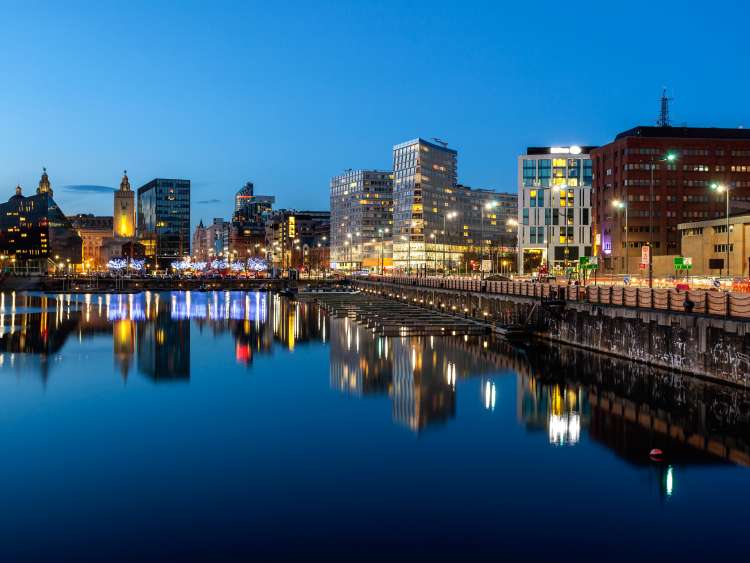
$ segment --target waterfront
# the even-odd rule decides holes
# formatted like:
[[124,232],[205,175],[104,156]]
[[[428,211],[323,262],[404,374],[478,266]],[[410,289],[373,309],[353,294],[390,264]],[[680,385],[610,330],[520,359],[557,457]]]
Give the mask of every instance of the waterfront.
[[[496,340],[457,337],[379,338],[347,319],[330,318],[312,303],[296,303],[262,292],[167,292],[99,296],[2,293],[0,352],[3,514],[0,518],[3,559],[137,560],[148,559],[263,559],[324,553],[330,558],[449,559],[478,555],[514,559],[630,560],[634,558],[705,559],[730,555],[750,546],[744,533],[744,501],[749,493],[750,413],[748,392],[569,348],[540,346],[523,351]],[[666,461],[655,464],[647,456],[653,446],[665,450]]]

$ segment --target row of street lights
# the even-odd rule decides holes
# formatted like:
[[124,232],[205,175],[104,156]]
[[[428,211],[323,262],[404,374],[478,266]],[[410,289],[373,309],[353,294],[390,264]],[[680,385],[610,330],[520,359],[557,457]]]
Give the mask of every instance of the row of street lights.
[[[654,188],[655,184],[654,173],[657,162],[672,163],[676,161],[678,157],[676,153],[669,153],[657,159],[652,157],[650,161],[650,184],[649,209],[649,287],[653,287],[653,246]],[[729,186],[719,183],[711,183],[710,188],[715,193],[725,193],[726,245],[725,249],[726,259],[726,274],[728,278],[730,274],[729,260],[730,256],[730,190]],[[616,209],[624,211],[625,227],[625,269],[626,275],[629,275],[629,237],[628,214],[628,206],[626,202],[622,200],[616,199],[611,203]]]

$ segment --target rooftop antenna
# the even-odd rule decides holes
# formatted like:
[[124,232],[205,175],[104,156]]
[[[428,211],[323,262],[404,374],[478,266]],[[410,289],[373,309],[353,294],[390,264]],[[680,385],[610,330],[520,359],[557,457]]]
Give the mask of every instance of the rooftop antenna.
[[444,147],[442,148],[447,148],[448,144],[448,143],[438,138],[433,138],[434,141],[442,146]]
[[660,99],[660,113],[659,118],[657,121],[657,127],[670,127],[671,125],[669,114],[669,102],[674,99],[667,96],[667,90],[665,86],[662,91],[662,95]]

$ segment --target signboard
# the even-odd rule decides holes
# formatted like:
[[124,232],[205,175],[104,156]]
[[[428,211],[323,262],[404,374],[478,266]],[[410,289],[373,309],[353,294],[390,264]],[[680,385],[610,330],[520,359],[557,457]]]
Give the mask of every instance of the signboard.
[[641,247],[641,264],[648,265],[650,261],[650,246],[645,245]]
[[674,258],[674,270],[688,270],[692,269],[692,257],[678,257],[680,256]]
[[481,271],[486,273],[487,272],[491,272],[492,270],[492,260],[487,259],[483,259],[481,263]]
[[720,270],[724,268],[724,259],[709,259],[709,269],[716,270]]
[[588,269],[592,270],[594,269],[598,269],[598,257],[584,257],[579,257],[579,267],[582,269]]

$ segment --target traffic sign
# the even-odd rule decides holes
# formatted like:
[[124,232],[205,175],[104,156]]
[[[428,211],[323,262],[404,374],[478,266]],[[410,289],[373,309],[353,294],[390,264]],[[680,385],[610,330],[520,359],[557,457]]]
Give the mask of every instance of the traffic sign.
[[645,245],[641,247],[641,264],[643,264],[648,265],[650,261],[650,246]]

